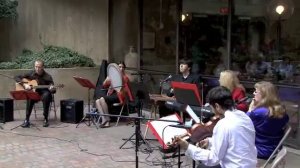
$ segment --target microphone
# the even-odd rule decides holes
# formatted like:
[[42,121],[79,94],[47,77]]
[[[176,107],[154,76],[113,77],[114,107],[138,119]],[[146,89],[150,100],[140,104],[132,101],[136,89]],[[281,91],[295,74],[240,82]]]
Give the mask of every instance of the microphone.
[[214,115],[213,110],[212,112],[212,108],[211,108],[209,103],[207,103],[203,106],[202,106],[200,111],[203,113],[210,113]]
[[191,126],[187,125],[169,125],[170,127],[181,128],[187,129],[191,129]]
[[246,97],[243,98],[239,100],[235,101],[235,104],[240,104],[246,102],[244,103],[250,104],[253,98],[251,97],[246,96]]
[[204,113],[210,113],[214,114],[212,111],[211,107],[205,107],[205,106],[201,108],[201,112]]
[[170,75],[163,80],[162,81],[162,82],[166,82],[170,80],[172,77],[172,75]]
[[120,88],[124,87],[124,85],[120,85],[120,86],[105,88],[100,89],[102,90],[107,90],[111,89]]
[[134,73],[131,73],[131,75],[144,75],[148,73],[145,72],[138,72]]

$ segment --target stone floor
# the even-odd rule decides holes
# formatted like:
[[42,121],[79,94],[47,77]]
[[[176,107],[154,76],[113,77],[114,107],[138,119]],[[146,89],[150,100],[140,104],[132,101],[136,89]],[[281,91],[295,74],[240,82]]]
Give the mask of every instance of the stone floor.
[[[138,167],[178,167],[177,162],[177,158],[171,159],[163,159],[162,154],[158,149],[160,146],[157,141],[149,140],[150,148],[143,144],[139,146],[139,150],[136,157],[134,140],[127,142],[121,150],[120,147],[124,142],[123,138],[127,138],[134,133],[135,128],[133,124],[128,124],[124,121],[120,123],[117,127],[113,126],[109,128],[97,129],[94,125],[88,126],[83,122],[76,129],[76,124],[66,123],[60,122],[60,119],[54,120],[50,120],[50,126],[47,128],[42,127],[43,122],[41,112],[36,118],[32,115],[32,122],[37,127],[25,128],[20,127],[10,130],[22,123],[25,111],[20,110],[14,112],[14,121],[8,122],[1,124],[0,135],[0,168],[78,168],[94,168],[98,167],[105,168],[112,168],[116,167],[121,168],[136,167],[136,161],[138,161]],[[294,168],[299,167],[300,159],[299,150],[289,148],[286,166],[288,168]],[[183,162],[181,167],[192,167],[192,160],[185,157],[180,157]],[[142,133],[145,129],[145,125],[142,124]],[[149,132],[148,137],[153,138]],[[153,149],[153,152],[148,152]],[[60,114],[58,110],[58,117]]]

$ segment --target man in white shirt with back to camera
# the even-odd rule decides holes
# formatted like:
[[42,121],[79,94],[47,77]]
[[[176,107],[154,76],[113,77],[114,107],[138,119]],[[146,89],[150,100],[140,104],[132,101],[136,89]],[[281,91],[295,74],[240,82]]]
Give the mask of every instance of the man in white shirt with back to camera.
[[210,90],[207,96],[208,98],[208,102],[212,109],[215,114],[220,116],[221,118],[216,125],[213,130],[213,134],[211,138],[204,139],[198,144],[200,147],[190,144],[186,140],[176,137],[175,138],[178,144],[184,149],[186,149],[186,156],[190,156],[193,160],[200,161],[207,166],[214,166],[219,164],[223,168],[255,168],[257,163],[257,151],[255,145],[255,130],[253,124],[251,120],[245,113],[234,108],[234,102],[232,99],[231,92],[224,87],[220,86],[214,88]]

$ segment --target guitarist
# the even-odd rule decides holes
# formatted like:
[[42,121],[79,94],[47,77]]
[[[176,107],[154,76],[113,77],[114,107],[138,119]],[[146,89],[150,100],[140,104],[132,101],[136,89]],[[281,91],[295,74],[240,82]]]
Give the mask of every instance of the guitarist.
[[[41,100],[43,103],[43,108],[44,122],[43,127],[48,127],[49,125],[48,120],[48,116],[50,104],[52,100],[52,93],[55,93],[56,89],[55,90],[53,79],[51,75],[44,70],[44,62],[40,60],[36,60],[34,64],[34,70],[31,71],[22,75],[15,76],[15,78],[16,82],[23,86],[25,90],[32,90],[33,88],[30,84],[23,81],[24,79],[31,80],[36,80],[37,84],[40,85],[49,85],[49,88],[37,88],[35,91],[41,96]],[[21,126],[24,128],[26,128],[30,127],[30,123],[29,121],[32,110],[34,105],[37,101],[29,100],[27,100],[26,109],[26,118],[24,122]]]

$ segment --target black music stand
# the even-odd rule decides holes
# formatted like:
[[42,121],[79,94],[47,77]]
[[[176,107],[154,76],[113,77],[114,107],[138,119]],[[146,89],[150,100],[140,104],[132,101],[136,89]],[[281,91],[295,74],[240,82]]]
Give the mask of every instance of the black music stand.
[[[176,99],[177,102],[183,105],[182,108],[183,106],[182,111],[185,111],[183,108],[185,109],[186,105],[202,107],[202,103],[198,88],[197,88],[196,84],[185,83],[183,82],[177,82],[173,81],[172,80],[171,85],[174,90],[174,95]],[[200,114],[200,119],[202,122],[202,114]]]
[[[18,90],[20,91],[10,91],[10,93],[14,100],[24,100],[28,101],[29,100],[38,101],[42,98],[40,96],[37,92],[22,90]],[[36,125],[31,123],[30,125],[31,125],[37,129],[40,130],[39,128],[35,126]],[[22,124],[19,125],[11,129],[12,130],[17,128],[21,126]]]
[[[177,101],[185,106],[182,106],[185,108],[187,105],[196,106],[202,107],[202,103],[198,88],[197,88],[196,84],[192,84],[188,83],[178,82],[173,81],[172,80],[171,85],[174,90],[174,95]],[[202,121],[202,112],[200,112],[200,121]],[[192,167],[194,168],[195,166],[195,162],[193,159],[193,163]],[[177,156],[180,157],[180,154]]]
[[[140,143],[140,138],[142,138],[140,128],[140,120],[156,120],[151,118],[138,117],[118,115],[108,114],[90,113],[89,114],[89,115],[100,116],[118,117],[133,119],[134,119],[135,127],[135,132],[130,138],[131,140],[135,140],[135,158],[136,168],[138,168],[139,158],[138,159],[138,154]],[[157,121],[167,122],[171,122],[178,123],[178,121],[166,120],[159,120]],[[131,139],[134,137],[135,135],[135,139]],[[124,142],[123,146],[125,144]],[[121,150],[121,147],[120,148]]]
[[[136,83],[131,83],[130,85],[130,89],[132,89],[132,92],[135,93],[134,97],[135,100],[133,106],[130,102],[129,105],[136,107],[137,109],[138,118],[143,117],[142,115],[142,111],[144,103],[150,101],[150,98],[149,93],[147,88],[144,84],[140,83],[134,84]],[[152,150],[149,144],[146,140],[150,140],[151,139],[146,139],[142,136],[140,128],[141,128],[140,124],[141,126],[140,120],[135,120],[134,123],[136,127],[136,131],[128,138],[124,138],[122,139],[126,141],[118,148],[122,149],[125,144],[130,141],[132,142],[137,140],[133,138],[139,137],[138,138],[138,140],[145,144],[150,152]],[[140,142],[138,145],[139,146]]]
[[[89,114],[90,110],[90,91],[91,89],[95,89],[96,88],[95,84],[94,84],[89,80],[85,78],[74,76],[72,77],[83,87],[87,88],[88,90],[88,113],[85,113],[84,117],[81,120],[77,125],[76,128],[83,122],[88,126],[92,125],[90,124],[91,120],[92,122],[96,127],[98,130],[98,127],[94,120],[93,119],[93,115],[86,115]],[[88,125],[85,121],[86,118],[89,118],[88,123]],[[97,118],[94,119],[97,120]]]

